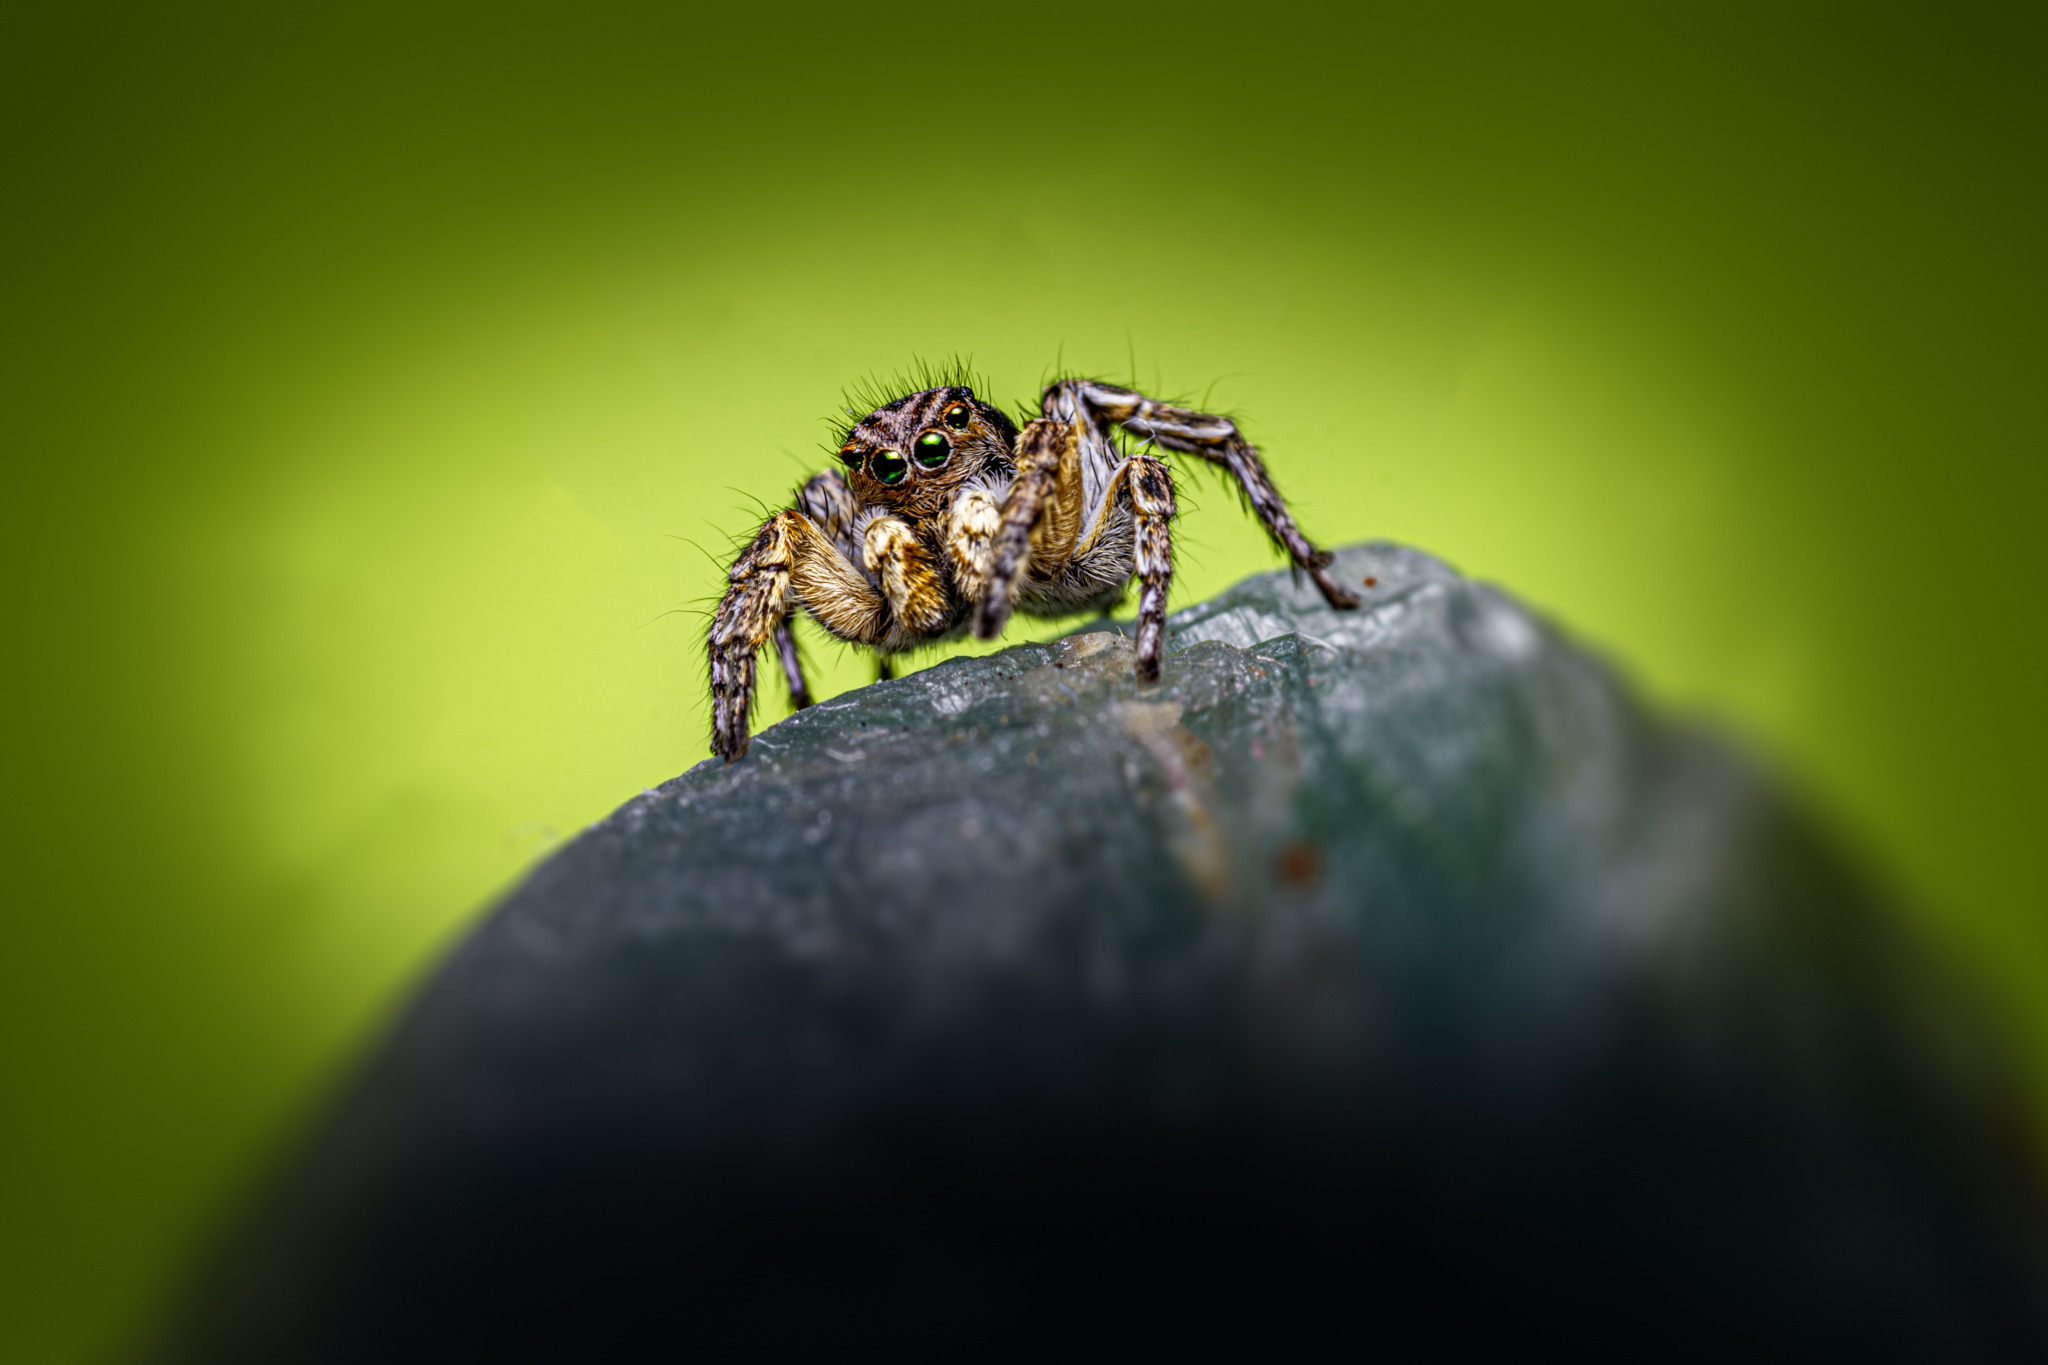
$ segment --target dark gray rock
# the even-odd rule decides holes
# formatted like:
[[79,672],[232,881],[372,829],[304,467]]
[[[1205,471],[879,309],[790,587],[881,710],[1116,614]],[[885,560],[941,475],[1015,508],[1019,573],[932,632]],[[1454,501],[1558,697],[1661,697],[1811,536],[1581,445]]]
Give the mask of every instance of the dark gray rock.
[[1646,714],[1606,668],[1506,597],[1409,550],[1370,545],[1340,555],[1343,577],[1373,584],[1350,615],[1270,574],[1174,617],[1164,683],[1141,689],[1114,625],[861,689],[772,727],[736,767],[707,763],[629,803],[543,865],[454,953],[232,1249],[160,1355],[193,1360],[669,1359],[685,1351],[890,1343],[975,1351],[1011,1346],[1342,1343],[1406,1356],[1561,1358],[1619,1345],[1648,1358],[2045,1359],[2037,1213],[2014,1092],[1959,997],[1801,814],[1712,738]]

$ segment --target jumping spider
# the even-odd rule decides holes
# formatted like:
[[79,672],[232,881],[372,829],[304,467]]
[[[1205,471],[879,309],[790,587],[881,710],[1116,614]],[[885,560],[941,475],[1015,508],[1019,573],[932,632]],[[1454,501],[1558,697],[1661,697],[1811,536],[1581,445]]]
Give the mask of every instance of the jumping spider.
[[[846,472],[827,468],[798,489],[792,507],[773,514],[736,560],[708,636],[714,751],[730,763],[747,753],[757,652],[773,638],[795,707],[811,704],[788,618],[800,608],[838,639],[877,650],[887,677],[888,656],[973,631],[983,641],[999,635],[1013,610],[1045,618],[1112,609],[1135,574],[1141,583],[1135,671],[1143,683],[1159,679],[1175,505],[1173,480],[1154,447],[1202,458],[1230,472],[1270,537],[1338,609],[1359,604],[1326,570],[1332,558],[1301,535],[1255,449],[1229,419],[1175,407],[1110,384],[1070,378],[1044,389],[1040,416],[1022,427],[961,382],[922,390],[884,404],[842,430],[838,456]],[[1138,452],[1122,455],[1114,436],[1120,430],[1140,439]]]

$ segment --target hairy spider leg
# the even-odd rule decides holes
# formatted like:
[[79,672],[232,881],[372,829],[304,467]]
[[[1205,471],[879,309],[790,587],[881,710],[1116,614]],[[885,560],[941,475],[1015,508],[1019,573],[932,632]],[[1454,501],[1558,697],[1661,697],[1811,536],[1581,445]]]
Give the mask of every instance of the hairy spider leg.
[[1116,464],[1084,534],[1081,525],[1085,493],[1079,424],[1041,418],[1026,427],[1018,442],[1017,471],[993,541],[988,586],[979,601],[975,633],[986,640],[1000,633],[1012,612],[1017,588],[1026,573],[1043,580],[1092,555],[1117,509],[1119,493],[1127,497],[1135,529],[1133,550],[1140,591],[1136,666],[1140,681],[1156,681],[1160,674],[1166,606],[1172,573],[1171,526],[1176,506],[1171,474],[1162,459],[1136,454]]
[[[1055,507],[1064,521],[1069,507],[1076,509],[1071,519],[1077,529],[1081,478],[1078,449],[1078,430],[1072,422],[1041,418],[1029,423],[1017,439],[1016,472],[1001,508],[1000,519],[991,544],[991,565],[985,591],[979,601],[974,630],[978,639],[991,640],[999,636],[1012,613],[1018,584],[1028,569],[1047,577],[1066,562],[1074,545],[1072,528],[1063,540],[1052,531]],[[1065,488],[1055,505],[1055,493]]]
[[1134,525],[1132,553],[1140,590],[1136,647],[1136,673],[1142,682],[1156,681],[1160,675],[1166,607],[1172,574],[1171,524],[1176,514],[1175,491],[1170,469],[1164,461],[1149,455],[1135,454],[1118,463],[1111,475],[1093,521],[1072,551],[1068,563],[1083,564],[1098,552],[1098,545],[1116,513],[1119,492],[1126,497]]
[[853,535],[854,524],[861,509],[858,501],[839,470],[826,468],[813,476],[799,489],[792,501],[792,506],[807,515],[850,561],[854,558],[857,545]]
[[1331,555],[1314,547],[1291,517],[1258,452],[1227,417],[1201,413],[1159,402],[1132,390],[1089,380],[1065,380],[1047,387],[1042,398],[1042,410],[1050,417],[1086,425],[1092,437],[1108,440],[1108,428],[1120,428],[1167,449],[1193,455],[1226,469],[1236,480],[1272,542],[1288,556],[1293,566],[1308,573],[1333,609],[1354,609],[1360,601],[1328,572]]
[[[1118,471],[1127,487],[1136,527],[1135,568],[1141,585],[1136,646],[1136,671],[1140,682],[1156,682],[1160,675],[1167,601],[1172,573],[1171,525],[1177,508],[1170,471],[1162,460],[1146,455],[1132,455]],[[1106,500],[1099,519],[1106,520],[1112,504]]]
[[716,610],[707,642],[713,707],[712,748],[730,763],[745,755],[749,744],[748,723],[755,695],[755,659],[760,650],[783,623],[792,605],[800,604],[835,637],[873,646],[889,638],[894,628],[889,603],[809,516],[790,508],[772,515],[729,571],[727,591]]

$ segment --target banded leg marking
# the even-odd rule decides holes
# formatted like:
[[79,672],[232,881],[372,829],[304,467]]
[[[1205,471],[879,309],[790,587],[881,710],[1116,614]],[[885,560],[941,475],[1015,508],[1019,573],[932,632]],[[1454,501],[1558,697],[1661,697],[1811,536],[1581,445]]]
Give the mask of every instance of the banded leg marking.
[[[787,635],[787,614],[800,603],[833,634],[857,643],[873,644],[884,636],[889,622],[889,606],[810,518],[800,511],[785,510],[770,518],[728,572],[729,587],[714,614],[708,640],[709,671],[713,705],[712,750],[729,763],[743,757],[750,745],[749,720],[756,693],[756,655],[772,637],[781,653],[785,637],[790,647],[783,660],[786,671],[794,657],[794,638]],[[793,695],[802,678],[800,672],[791,676]]]
[[833,544],[838,546],[850,561],[857,557],[859,547],[852,534],[853,524],[861,508],[840,470],[828,468],[819,472],[799,488],[792,502],[793,507],[807,515]]
[[[1028,570],[1054,571],[1067,560],[1079,522],[1079,465],[1076,428],[1071,423],[1041,418],[1027,425],[1017,441],[1016,473],[1005,499],[991,547],[991,565],[985,591],[980,598],[974,628],[977,638],[990,641],[1000,634],[1012,613],[1017,584]],[[1071,490],[1060,498],[1059,520],[1073,522],[1063,542],[1055,543],[1051,534],[1039,528],[1054,521],[1048,515],[1056,486],[1064,480]],[[1034,556],[1043,553],[1052,563],[1034,561]]]
[[1288,555],[1293,565],[1309,574],[1328,603],[1336,609],[1356,608],[1360,600],[1328,573],[1331,555],[1314,547],[1295,523],[1259,455],[1230,419],[1160,403],[1134,391],[1093,381],[1069,380],[1050,386],[1043,396],[1044,411],[1065,420],[1088,422],[1093,433],[1108,440],[1104,425],[1122,429],[1165,448],[1199,457],[1230,471],[1272,542]]
[[1135,527],[1135,558],[1137,575],[1141,585],[1136,646],[1136,673],[1140,682],[1157,682],[1160,676],[1163,650],[1163,630],[1172,572],[1171,524],[1177,507],[1170,472],[1164,462],[1152,456],[1134,455],[1128,459],[1120,472],[1129,492]]
[[1127,457],[1113,473],[1097,516],[1073,554],[1077,563],[1090,555],[1116,511],[1119,493],[1128,498],[1134,529],[1134,568],[1140,583],[1136,670],[1141,682],[1158,681],[1163,650],[1163,629],[1172,574],[1171,524],[1177,512],[1171,471],[1163,460],[1144,454]]

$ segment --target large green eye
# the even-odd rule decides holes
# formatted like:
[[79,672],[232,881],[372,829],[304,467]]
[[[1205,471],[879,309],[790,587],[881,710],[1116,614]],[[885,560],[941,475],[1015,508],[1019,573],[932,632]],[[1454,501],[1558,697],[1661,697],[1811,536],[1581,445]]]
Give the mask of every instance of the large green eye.
[[920,466],[934,468],[945,463],[950,454],[950,446],[945,436],[937,431],[929,431],[919,436],[914,444],[913,453]]
[[947,410],[943,416],[943,420],[947,426],[957,430],[965,429],[971,421],[971,410],[964,404],[956,404]]
[[901,482],[906,476],[908,466],[902,456],[891,450],[878,451],[873,457],[870,468],[873,476],[885,485],[894,485]]

